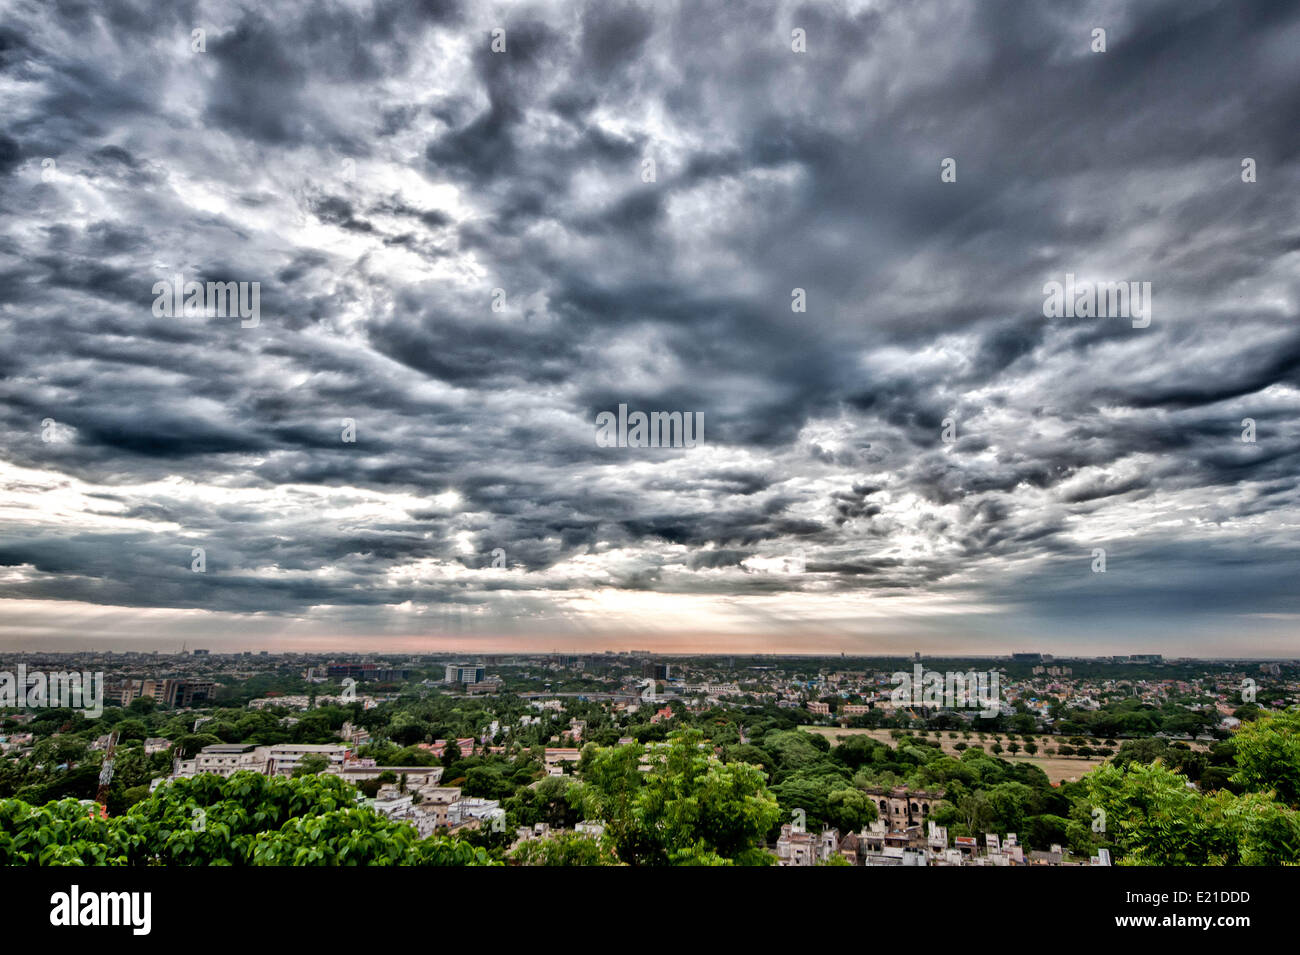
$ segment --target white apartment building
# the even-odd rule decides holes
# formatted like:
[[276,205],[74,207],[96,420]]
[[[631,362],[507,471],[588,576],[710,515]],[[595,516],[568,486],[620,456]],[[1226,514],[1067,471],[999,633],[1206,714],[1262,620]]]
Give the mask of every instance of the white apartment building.
[[488,820],[500,807],[499,800],[472,797],[462,798],[455,804],[455,815],[459,817],[459,822],[454,824],[464,824],[473,819],[484,821]]
[[[329,762],[328,772],[340,772],[349,748],[338,744],[278,744],[271,746],[258,746],[246,743],[236,744],[215,744],[204,747],[194,758],[174,760],[172,778],[186,778],[208,773],[226,778],[240,771],[251,771],[266,775],[290,775],[304,755],[313,754],[324,755]],[[163,780],[159,779],[152,784],[153,788]]]
[[291,775],[301,759],[305,756],[312,755],[323,756],[330,762],[327,771],[336,771],[342,767],[349,748],[344,744],[277,744],[266,748],[268,764],[267,775]]
[[443,773],[443,766],[382,766],[353,761],[337,767],[332,766],[326,771],[339,775],[346,781],[355,784],[375,779],[387,772],[400,779],[405,776],[407,790],[412,791],[439,786]]
[[265,747],[259,747],[252,744],[214,744],[205,747],[191,759],[174,760],[172,778],[186,778],[206,773],[227,777],[244,770],[265,773],[266,762]]

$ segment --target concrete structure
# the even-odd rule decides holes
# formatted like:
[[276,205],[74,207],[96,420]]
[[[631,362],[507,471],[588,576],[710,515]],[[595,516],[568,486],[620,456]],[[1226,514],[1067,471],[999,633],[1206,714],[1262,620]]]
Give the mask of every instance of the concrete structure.
[[577,748],[547,747],[544,752],[544,765],[549,775],[555,776],[564,775],[566,765],[575,765],[581,757],[581,750]]
[[880,820],[886,821],[890,832],[903,832],[913,827],[919,827],[926,823],[933,806],[943,799],[945,794],[942,790],[929,791],[917,790],[910,790],[905,787],[897,787],[891,790],[877,789],[867,789],[863,791],[876,802]]
[[346,746],[334,744],[278,744],[271,746],[260,746],[245,743],[241,744],[214,744],[205,747],[191,759],[174,760],[172,778],[187,778],[206,773],[228,777],[239,771],[251,771],[266,775],[290,775],[304,756],[311,754],[324,756],[329,762],[328,771],[338,772],[342,769],[347,750]]
[[439,786],[443,773],[443,766],[424,767],[375,765],[372,761],[366,761],[369,765],[356,761],[349,761],[336,768],[332,767],[326,771],[335,773],[354,785],[376,779],[386,773],[391,773],[400,781],[404,778],[407,791],[416,791]]
[[328,760],[330,770],[342,769],[349,748],[342,744],[278,744],[267,747],[268,775],[291,775],[304,756],[321,756]]
[[485,668],[483,664],[448,664],[445,668],[445,683],[475,684],[485,680]]
[[226,777],[240,771],[251,771],[265,774],[266,768],[265,747],[258,747],[251,744],[213,744],[205,747],[191,759],[174,759],[172,778],[187,778],[206,773]]
[[791,867],[814,866],[825,862],[840,852],[840,841],[838,831],[833,829],[824,830],[818,835],[796,828],[791,824],[785,824],[782,829],[776,845],[777,866]]
[[189,707],[197,703],[208,702],[213,698],[217,684],[212,680],[190,679],[139,680],[129,679],[124,682],[121,694],[121,706],[127,706],[136,699],[143,697],[151,698],[170,706],[181,707]]

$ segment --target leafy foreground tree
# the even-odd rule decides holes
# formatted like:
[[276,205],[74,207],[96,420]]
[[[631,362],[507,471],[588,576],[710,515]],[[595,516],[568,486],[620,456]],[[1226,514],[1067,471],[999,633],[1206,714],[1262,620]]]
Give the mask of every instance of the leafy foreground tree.
[[1108,763],[1085,777],[1090,802],[1104,811],[1105,835],[1123,865],[1269,865],[1300,864],[1300,816],[1297,783],[1300,767],[1300,713],[1290,711],[1244,726],[1235,738],[1237,771],[1231,780],[1248,791],[1238,795],[1224,789],[1207,794],[1190,786],[1188,778],[1165,767],[1159,759],[1151,765],[1131,764],[1123,768]]
[[565,831],[543,838],[525,840],[509,854],[509,858],[515,864],[527,866],[595,866],[618,865],[619,861],[609,840],[601,839],[581,833]]
[[724,763],[716,758],[700,732],[692,730],[673,733],[667,743],[647,746],[636,744],[600,749],[590,745],[584,752],[578,768],[583,780],[581,795],[587,817],[605,820],[605,835],[619,861],[633,865],[768,865],[776,861],[763,847],[763,837],[781,816],[778,802],[767,790],[763,770],[748,763]]
[[226,779],[208,774],[167,784],[120,816],[102,819],[84,804],[70,798],[36,807],[17,799],[0,800],[0,865],[389,865],[458,866],[495,864],[485,851],[447,837],[420,838],[413,826],[391,821],[359,804],[356,789],[334,776],[272,777],[242,771]]
[[1238,772],[1231,778],[1233,782],[1252,792],[1272,791],[1278,801],[1294,809],[1300,809],[1300,710],[1290,710],[1270,716],[1263,716],[1255,721],[1244,725],[1234,738],[1234,758]]

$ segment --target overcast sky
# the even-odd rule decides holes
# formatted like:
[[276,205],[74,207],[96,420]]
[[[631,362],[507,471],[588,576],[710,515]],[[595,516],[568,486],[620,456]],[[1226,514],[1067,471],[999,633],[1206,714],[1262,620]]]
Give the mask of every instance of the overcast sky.
[[[9,0],[0,36],[0,647],[49,647],[630,647],[682,651],[795,650],[1300,655],[1300,324],[1300,5],[1199,0],[1133,3],[409,2],[146,3]],[[619,407],[703,415],[703,442],[680,449],[599,446],[595,416]],[[1045,317],[1045,283],[1150,282],[1150,324],[1122,317]],[[183,279],[260,283],[257,325],[227,315],[156,315],[154,284]]]

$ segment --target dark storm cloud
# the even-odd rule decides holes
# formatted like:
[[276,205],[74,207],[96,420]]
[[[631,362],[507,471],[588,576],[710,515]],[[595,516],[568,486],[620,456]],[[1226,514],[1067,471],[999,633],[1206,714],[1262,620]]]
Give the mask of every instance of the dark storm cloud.
[[[454,604],[522,620],[598,590],[741,599],[786,594],[794,616],[805,599],[911,595],[961,599],[1028,626],[1096,615],[1098,629],[1200,613],[1296,613],[1277,568],[1294,566],[1300,431],[1296,198],[1300,193],[1300,17],[1293,5],[1203,1],[1061,8],[1008,2],[905,5],[342,3],[305,0],[269,8],[238,3],[54,5],[20,11],[0,29],[0,73],[14,94],[0,133],[0,426],[4,455],[0,596],[293,616],[353,604],[379,622],[397,605]],[[1153,320],[1043,318],[1043,285],[1069,273],[1087,281],[1151,281]],[[595,415],[618,408],[704,413],[704,445],[688,450],[598,448]],[[198,282],[260,282],[261,319],[154,316],[154,284],[178,274]],[[1124,554],[1103,580],[1088,569],[1094,546]],[[210,553],[208,573],[190,572],[191,547]],[[1107,28],[1107,52],[1089,51],[1092,28]],[[1242,158],[1257,160],[1258,182],[1241,182]],[[793,28],[807,31],[807,53],[790,51]],[[956,159],[957,181],[939,181],[944,158]],[[193,29],[206,29],[206,53],[190,50]],[[492,30],[505,29],[506,52],[491,51]],[[493,573],[493,547],[516,573]]]

